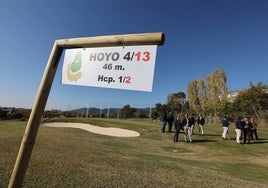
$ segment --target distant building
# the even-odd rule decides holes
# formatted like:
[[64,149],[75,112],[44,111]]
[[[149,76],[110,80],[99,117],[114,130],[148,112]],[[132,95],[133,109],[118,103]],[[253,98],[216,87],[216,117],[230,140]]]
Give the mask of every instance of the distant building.
[[[241,92],[246,90],[241,90],[239,91],[234,91],[228,92],[227,97],[229,102],[234,102],[234,101],[239,94]],[[263,89],[264,92],[268,94],[268,89]]]
[[235,98],[238,96],[239,92],[240,91],[231,91],[233,92],[228,92],[227,97],[228,101],[230,102],[234,102]]

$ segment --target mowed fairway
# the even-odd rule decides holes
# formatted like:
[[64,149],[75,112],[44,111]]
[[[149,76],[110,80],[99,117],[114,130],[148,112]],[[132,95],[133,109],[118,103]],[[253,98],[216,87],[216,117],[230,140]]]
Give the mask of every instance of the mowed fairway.
[[[40,127],[34,148],[24,180],[23,187],[147,187],[196,187],[200,188],[207,187],[224,187],[229,188],[246,187],[268,187],[268,126],[263,126],[258,129],[260,141],[253,140],[251,144],[237,145],[235,139],[234,124],[230,125],[230,132],[231,140],[221,140],[221,124],[205,125],[205,136],[193,135],[193,143],[178,142],[174,143],[172,139],[174,133],[160,133],[160,121],[154,122],[147,120],[130,120],[104,119],[62,119],[60,121],[79,122],[108,127],[118,127],[137,131],[142,135],[138,137],[125,138],[106,136],[74,128]],[[7,188],[24,132],[27,122],[0,122],[0,187]],[[179,134],[179,140],[183,141],[183,134]]]

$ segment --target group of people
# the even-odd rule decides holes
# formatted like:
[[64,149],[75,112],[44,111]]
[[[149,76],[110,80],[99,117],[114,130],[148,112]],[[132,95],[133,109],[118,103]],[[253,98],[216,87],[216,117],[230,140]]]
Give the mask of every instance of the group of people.
[[[165,133],[167,124],[168,126],[168,132],[172,132],[172,127],[174,124],[174,132],[173,141],[178,143],[179,139],[178,140],[180,131],[182,131],[184,135],[184,141],[187,142],[192,142],[192,136],[194,133],[194,129],[197,122],[199,132],[203,137],[204,133],[204,126],[206,122],[204,116],[201,114],[199,114],[197,119],[195,119],[195,115],[193,114],[189,117],[188,113],[184,114],[184,117],[181,117],[179,113],[175,118],[171,111],[167,115],[166,111],[161,118],[162,122],[161,131]],[[258,136],[257,131],[258,124],[257,123],[254,119],[253,117],[238,117],[235,122],[236,142],[238,144],[243,144],[250,143],[251,140],[255,137],[256,140],[259,140]],[[225,117],[223,117],[221,122],[223,130],[222,131],[222,139],[230,139],[228,132],[230,123],[229,124],[229,120]]]
[[[174,142],[178,142],[178,141],[180,130],[182,130],[184,134],[184,138],[185,142],[192,142],[192,135],[194,134],[194,130],[196,122],[195,116],[193,113],[191,117],[189,117],[188,113],[184,114],[184,115],[183,119],[179,114],[175,119],[171,112],[167,113],[169,114],[165,113],[162,117],[162,124],[161,131],[164,132],[165,132],[165,128],[168,123],[168,131],[171,132],[173,123],[174,125],[174,131],[175,129],[173,140]],[[204,130],[205,118],[200,113],[197,119],[197,124],[199,129],[199,133],[203,136],[204,134]]]
[[[259,140],[258,136],[257,131],[258,124],[257,123],[254,119],[253,117],[240,117],[235,120],[236,144],[242,144],[250,143],[250,141],[254,139],[254,135],[256,140]],[[222,122],[222,126],[223,130],[222,135],[222,139],[230,139],[229,135],[228,134],[228,129],[230,124],[226,117],[223,117]]]

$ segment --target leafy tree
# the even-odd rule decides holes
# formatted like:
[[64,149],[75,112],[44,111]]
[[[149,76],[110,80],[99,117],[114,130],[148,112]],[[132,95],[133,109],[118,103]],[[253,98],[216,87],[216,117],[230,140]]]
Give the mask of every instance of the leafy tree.
[[160,114],[164,111],[166,110],[166,105],[165,104],[157,103],[155,106],[156,111]]
[[207,100],[206,95],[206,89],[204,80],[201,78],[200,77],[197,81],[198,93],[198,101],[200,106],[200,110],[198,111],[204,111],[205,107],[205,101]]
[[29,119],[31,113],[31,109],[20,109],[18,110],[23,116],[23,118],[28,119]]
[[10,113],[8,113],[9,120],[10,119],[15,119],[19,120],[23,118],[23,114],[21,112],[17,111]]
[[219,112],[217,108],[219,101],[223,100],[225,101],[226,96],[227,98],[227,86],[226,84],[227,78],[223,69],[219,70],[220,69],[215,69],[212,74],[208,75],[207,75],[206,79],[207,85],[207,90],[208,104],[212,105],[214,117],[218,117],[216,116],[219,115]]
[[234,101],[232,106],[233,111],[237,113],[239,115],[255,115],[257,119],[258,118],[263,118],[264,115],[267,114],[268,108],[268,99],[267,86],[266,86],[261,82],[260,82],[256,85],[252,85],[254,84],[250,83],[250,88],[246,90],[240,92]]
[[227,97],[223,97],[225,98],[222,98],[218,101],[217,106],[217,110],[219,113],[219,114],[221,117],[224,116],[228,117],[229,119],[233,117],[233,114],[231,108],[231,101],[230,103]]
[[197,111],[198,105],[199,107],[198,92],[197,81],[195,80],[193,81],[189,84],[188,85],[187,90],[188,96],[188,100],[190,108],[194,111]]
[[183,106],[185,102],[186,96],[187,95],[183,92],[179,92],[177,93],[173,93],[168,95],[166,105],[166,110],[168,111],[177,112],[177,113],[182,111]]
[[134,117],[134,115],[136,111],[134,108],[130,108],[132,107],[128,104],[124,106],[121,111],[121,117],[124,119],[130,118]]
[[8,112],[0,109],[0,120],[3,119],[5,119],[3,120],[7,119],[7,114]]
[[157,103],[156,102],[155,107],[153,110],[152,114],[154,118],[159,117],[161,117],[161,115],[165,110],[166,112],[166,105],[165,104]]

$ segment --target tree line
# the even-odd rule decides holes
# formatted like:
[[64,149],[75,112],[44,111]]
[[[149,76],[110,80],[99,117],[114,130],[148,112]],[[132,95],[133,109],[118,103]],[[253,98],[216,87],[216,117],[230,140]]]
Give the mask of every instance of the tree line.
[[251,83],[249,88],[244,90],[238,91],[236,96],[232,98],[227,88],[227,77],[223,69],[215,69],[212,73],[206,76],[205,79],[199,78],[190,82],[187,87],[187,94],[181,91],[177,93],[168,94],[166,104],[157,103],[154,110],[153,115],[159,118],[164,111],[169,111],[176,114],[181,113],[192,113],[197,114],[201,113],[206,115],[213,122],[219,121],[223,116],[227,116],[231,120],[232,120],[239,116],[254,116],[258,119],[268,121],[268,86],[260,82],[255,85]]
[[[227,77],[223,69],[215,69],[212,73],[207,75],[205,79],[199,78],[190,82],[187,87],[187,93],[180,91],[176,93],[168,94],[166,102],[164,104],[160,103],[155,104],[155,108],[149,108],[141,110],[134,108],[127,104],[121,108],[119,114],[110,115],[109,117],[120,118],[124,119],[131,118],[155,118],[160,117],[165,112],[171,112],[174,114],[181,114],[185,113],[194,114],[204,114],[211,123],[218,121],[224,116],[228,117],[231,120],[235,119],[239,116],[245,117],[246,116],[254,116],[257,120],[268,121],[268,86],[260,82],[255,85],[251,83],[249,88],[237,92],[236,96],[232,98],[227,88]],[[2,108],[0,111],[0,120],[17,119],[28,119],[32,109],[16,109]],[[49,117],[65,116],[67,112],[63,112],[59,110],[44,111],[44,118]],[[103,113],[101,117],[106,117]],[[100,116],[96,113],[96,117]],[[79,114],[74,115],[78,116]]]

